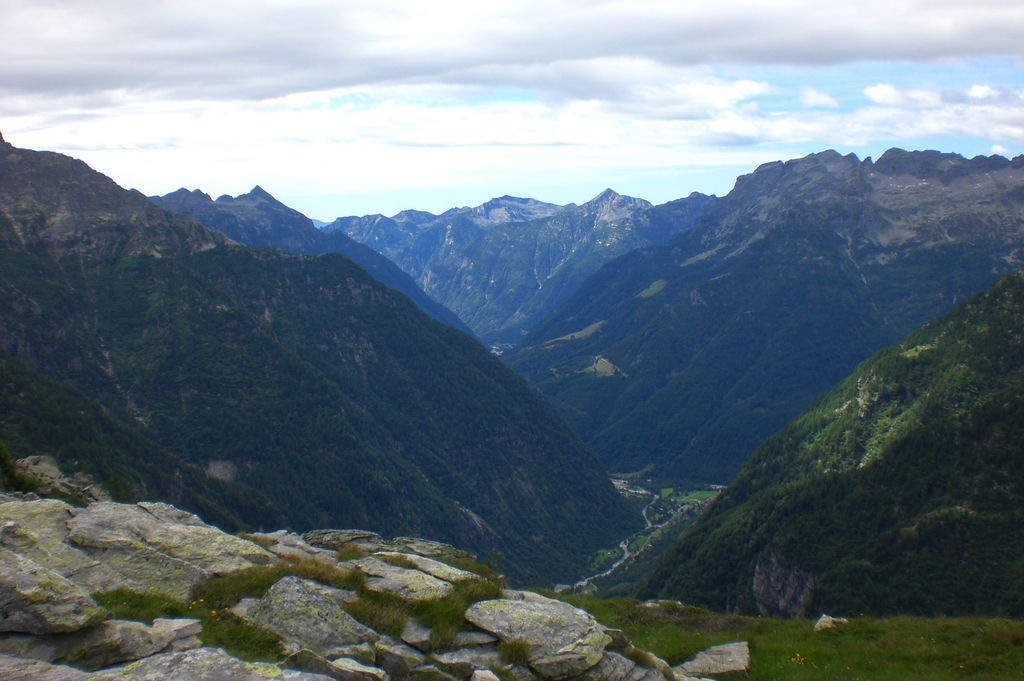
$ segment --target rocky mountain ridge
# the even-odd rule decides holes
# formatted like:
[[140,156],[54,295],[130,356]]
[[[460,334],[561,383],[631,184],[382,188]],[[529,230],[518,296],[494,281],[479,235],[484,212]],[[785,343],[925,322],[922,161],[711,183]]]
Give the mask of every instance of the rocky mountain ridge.
[[427,314],[440,321],[472,335],[471,331],[449,310],[426,295],[412,279],[393,263],[373,250],[356,242],[340,231],[325,233],[316,228],[311,220],[299,212],[283,204],[258,185],[248,193],[234,197],[224,195],[214,200],[207,194],[198,189],[191,192],[183,188],[162,197],[152,196],[150,200],[164,209],[195,218],[207,226],[242,244],[258,247],[276,247],[288,252],[309,255],[318,255],[324,253],[342,253],[359,265],[380,282],[407,295]]
[[[500,578],[473,561],[474,557],[447,544],[409,537],[386,543],[372,531],[322,530],[300,536],[283,531],[234,537],[211,527],[193,515],[160,503],[121,504],[99,501],[81,509],[32,495],[0,493],[0,606],[6,615],[0,624],[0,672],[5,678],[39,681],[140,681],[150,679],[229,681],[277,677],[299,681],[404,681],[412,677],[437,681],[514,679],[518,681],[683,681],[690,678],[646,652],[632,647],[622,632],[604,627],[585,611],[535,593],[502,589]],[[209,644],[227,627],[235,638],[256,635],[270,642],[271,659],[247,661]],[[451,604],[448,626],[420,615],[392,615],[382,631],[379,607],[384,602],[392,613],[428,613],[439,604]],[[163,604],[138,621],[111,616],[138,600]],[[219,596],[215,584],[248,584],[236,595]],[[236,603],[218,612],[224,597]],[[174,616],[182,610],[195,616]]]
[[697,226],[662,245],[638,249],[606,265],[583,284],[572,298],[540,323],[505,360],[558,407],[610,470],[660,478],[666,487],[687,482],[727,484],[756,446],[873,352],[902,337],[1020,266],[1024,241],[1024,158],[980,157],[969,160],[954,154],[890,150],[875,162],[828,151],[787,162],[769,163],[738,179],[734,189],[701,218]]
[[691,227],[699,216],[715,204],[716,198],[697,194],[656,208],[645,200],[622,196],[608,189],[584,204],[560,206],[506,196],[473,208],[453,209],[439,216],[409,210],[390,218],[381,215],[339,218],[325,229],[341,231],[387,256],[407,271],[430,295],[458,314],[483,341],[499,348],[509,348],[548,312],[570,297],[583,280],[607,261],[634,248],[662,242]]

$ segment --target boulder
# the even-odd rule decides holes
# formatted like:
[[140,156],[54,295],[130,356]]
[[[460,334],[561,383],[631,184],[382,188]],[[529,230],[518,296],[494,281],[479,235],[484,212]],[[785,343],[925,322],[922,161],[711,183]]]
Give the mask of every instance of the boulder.
[[100,623],[109,617],[109,613],[97,605],[88,592],[56,572],[6,549],[0,548],[0,628],[0,632],[22,632],[34,634],[45,634],[74,631]]
[[330,661],[309,650],[302,650],[287,657],[282,664],[284,668],[319,674],[340,681],[390,681],[387,673],[376,667],[364,665],[354,660],[347,658],[340,658],[334,661]]
[[161,652],[174,641],[172,632],[153,628],[139,622],[111,620],[89,628],[66,634],[53,634],[42,636],[20,635],[10,635],[0,638],[0,653],[47,662],[67,664],[86,670],[95,670],[122,662],[138,660]]
[[414,617],[408,617],[404,625],[401,634],[401,640],[425,653],[431,652],[432,648],[432,643],[431,638],[432,630],[424,625]]
[[177,618],[156,618],[152,625],[154,629],[166,633],[171,636],[170,651],[183,651],[201,647],[202,643],[198,636],[202,629],[201,621],[197,619]]
[[492,667],[501,668],[509,666],[497,651],[493,645],[453,650],[443,653],[435,653],[433,657],[434,662],[446,671],[460,678],[468,678],[477,670],[487,669]]
[[529,664],[540,676],[557,680],[579,675],[599,663],[606,645],[611,639],[588,613],[565,603],[534,594],[520,599],[497,599],[475,603],[466,610],[466,619],[478,627],[493,634],[503,641],[519,640],[527,645]]
[[339,646],[331,649],[326,652],[324,657],[331,660],[343,657],[355,660],[365,665],[372,666],[377,664],[377,651],[376,647],[380,642],[373,644],[367,643]]
[[260,599],[258,598],[247,597],[242,599],[235,605],[228,609],[228,612],[242,619],[248,619],[248,611],[254,606],[259,603]]
[[499,677],[491,670],[487,669],[488,670],[478,670],[474,671],[469,681],[499,681]]
[[332,670],[332,677],[341,681],[390,681],[389,675],[383,670],[377,667],[369,666],[364,665],[354,660],[346,658],[340,658],[330,663]]
[[836,617],[832,617],[823,613],[820,618],[816,622],[814,626],[814,631],[816,632],[828,629],[834,628],[839,624],[845,624],[849,622],[846,618]]
[[467,648],[492,644],[499,640],[494,635],[481,631],[461,631],[456,634],[454,640],[453,647],[458,648]]
[[423,665],[426,660],[425,656],[413,647],[396,642],[392,640],[382,639],[375,643],[376,665],[384,669],[394,679],[401,681],[413,675],[413,671]]
[[746,641],[738,642],[714,646],[698,653],[692,660],[683,663],[673,668],[675,674],[685,676],[734,674],[746,676],[749,671],[750,659],[749,647]]
[[354,566],[367,575],[366,588],[373,591],[394,593],[406,601],[421,601],[439,599],[453,592],[452,584],[415,569],[406,568],[392,565],[374,557],[368,557],[353,562]]
[[257,603],[248,609],[246,619],[255,625],[273,631],[287,641],[295,642],[321,656],[333,648],[367,642],[373,643],[380,638],[378,634],[354,619],[343,609],[344,605],[357,597],[353,592],[328,587],[313,581],[287,576],[278,581]]
[[474,579],[480,579],[478,575],[467,571],[455,568],[433,559],[413,554],[384,551],[373,554],[377,557],[390,557],[409,562],[420,571],[447,582],[456,582]]

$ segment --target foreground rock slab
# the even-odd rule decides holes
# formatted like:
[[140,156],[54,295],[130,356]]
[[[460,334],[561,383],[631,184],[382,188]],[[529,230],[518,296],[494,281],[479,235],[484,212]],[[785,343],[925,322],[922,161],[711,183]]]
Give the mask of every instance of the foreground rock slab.
[[742,641],[722,645],[714,646],[698,653],[695,658],[673,668],[677,675],[690,676],[710,674],[711,675],[745,675],[749,672],[750,660],[749,646],[746,641]]
[[52,500],[9,501],[0,505],[0,545],[51,569],[90,592],[122,588],[138,592],[154,591],[178,600],[186,600],[196,584],[211,577],[273,562],[277,558],[254,543],[225,533],[203,522],[196,516],[163,503],[143,502],[135,505],[101,502],[82,508],[75,508],[63,502]]
[[87,591],[56,572],[6,549],[0,548],[0,632],[22,632],[34,634],[45,634],[72,631],[100,623],[109,617],[109,613],[97,605]]
[[521,640],[529,649],[529,665],[541,676],[557,680],[579,675],[601,662],[604,647],[612,640],[588,613],[565,603],[530,593],[529,597],[483,601],[474,604],[466,611],[466,619],[478,627],[493,634],[503,641]]
[[322,656],[332,649],[342,646],[376,642],[381,636],[354,619],[343,609],[345,604],[356,598],[353,592],[328,587],[312,581],[290,576],[281,579],[255,604],[248,608],[246,618],[255,625],[273,631],[289,642],[294,642]]
[[269,679],[278,679],[282,681],[331,681],[329,676],[281,669],[275,665],[260,663],[246,663],[231,657],[220,650],[207,647],[189,651],[162,654],[122,667],[97,672],[87,673],[65,666],[52,665],[42,662],[0,655],[0,679],[7,681],[265,681]]

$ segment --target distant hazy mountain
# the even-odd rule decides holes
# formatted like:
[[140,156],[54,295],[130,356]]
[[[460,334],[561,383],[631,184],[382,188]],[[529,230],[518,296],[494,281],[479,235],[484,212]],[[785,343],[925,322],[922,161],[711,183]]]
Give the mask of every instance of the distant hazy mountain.
[[829,151],[785,163],[770,163],[737,180],[735,188],[691,230],[660,246],[637,250],[608,264],[583,284],[573,298],[535,327],[507,361],[558,406],[612,471],[646,471],[666,479],[727,483],[758,444],[874,351],[898,339],[992,283],[996,276],[1020,268],[1024,237],[1024,158],[980,157],[971,160],[952,154],[890,150],[874,163]]
[[504,196],[474,208],[453,209],[439,216],[409,210],[392,217],[374,216],[340,218],[324,229],[341,231],[383,253],[412,275],[428,293],[454,311],[486,344],[509,347],[550,311],[570,297],[584,279],[613,258],[637,247],[660,243],[690,228],[701,214],[714,205],[716,198],[698,194],[655,208],[650,203],[607,190],[583,205],[558,206],[533,200]]
[[[59,154],[16,149],[0,140],[0,368],[3,427],[14,455],[54,454],[67,474],[86,469],[121,498],[180,498],[195,512],[261,525],[281,518],[293,529],[365,527],[387,534],[431,536],[486,555],[497,549],[514,581],[540,583],[579,576],[589,555],[633,530],[639,520],[617,494],[596,459],[549,404],[473,338],[427,317],[405,296],[383,286],[345,256],[331,252],[314,257],[240,245],[192,218],[163,210],[137,192],[126,191],[85,164]],[[46,376],[56,387],[36,386],[32,371]]]
[[837,614],[1000,615],[1018,618],[1024,615],[1024,522],[1024,273],[1005,276],[988,291],[870,358],[757,449],[728,489],[665,556],[644,587],[644,597],[672,598],[722,609],[792,615]]
[[257,185],[251,192],[236,197],[222,196],[215,201],[201,190],[189,191],[183,188],[162,197],[149,197],[152,201],[164,209],[191,216],[236,241],[247,245],[276,247],[289,252],[313,255],[332,252],[343,253],[384,284],[407,295],[430,316],[467,333],[473,334],[455,315],[443,305],[432,299],[404,272],[386,257],[338,232],[327,234],[314,227],[314,222],[299,212],[281,203]]

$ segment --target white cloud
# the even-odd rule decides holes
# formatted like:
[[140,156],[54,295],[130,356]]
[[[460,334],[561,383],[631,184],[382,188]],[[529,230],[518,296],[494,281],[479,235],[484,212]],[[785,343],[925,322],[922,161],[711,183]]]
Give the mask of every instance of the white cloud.
[[1010,157],[1011,153],[1007,148],[998,144],[996,144],[991,146],[991,153],[994,155],[1001,155],[1005,157]]
[[824,107],[837,108],[839,105],[835,99],[826,93],[818,90],[812,87],[806,87],[801,94],[800,100],[803,106],[810,108]]

